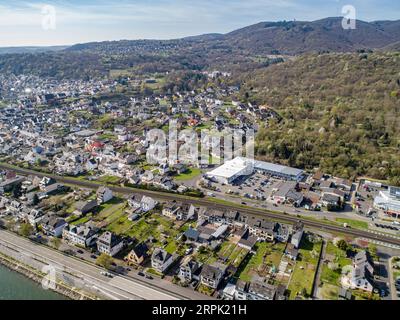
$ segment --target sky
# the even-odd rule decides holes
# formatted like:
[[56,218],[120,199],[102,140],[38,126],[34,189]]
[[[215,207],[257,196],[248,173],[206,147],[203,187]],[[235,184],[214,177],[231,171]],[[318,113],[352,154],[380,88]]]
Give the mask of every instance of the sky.
[[346,4],[354,6],[357,19],[368,21],[381,20],[400,20],[400,0],[196,0],[63,0],[34,1],[18,0],[0,0],[0,47],[19,46],[37,46],[68,45],[85,42],[128,39],[170,39],[209,33],[226,33],[242,27],[263,21],[300,20],[310,21],[333,16],[343,16],[342,9]]

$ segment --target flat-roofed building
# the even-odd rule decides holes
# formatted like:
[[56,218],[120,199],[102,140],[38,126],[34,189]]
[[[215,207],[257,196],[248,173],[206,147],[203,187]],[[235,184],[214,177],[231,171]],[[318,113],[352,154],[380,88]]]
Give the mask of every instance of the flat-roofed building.
[[254,172],[253,163],[251,160],[242,157],[238,157],[231,160],[227,161],[222,165],[215,169],[207,173],[207,176],[213,178],[219,182],[229,184],[233,182],[236,179],[242,176],[250,175]]
[[396,187],[390,186],[388,190],[384,190],[380,191],[378,195],[374,198],[374,207],[378,209],[384,210],[387,214],[397,217],[400,217],[400,187]]
[[264,173],[276,178],[287,180],[300,181],[304,173],[302,170],[281,165],[242,157],[237,157],[228,161],[227,161],[222,165],[215,169],[207,173],[207,176],[216,180],[221,183],[230,184],[236,179],[242,176],[250,175],[256,172]]

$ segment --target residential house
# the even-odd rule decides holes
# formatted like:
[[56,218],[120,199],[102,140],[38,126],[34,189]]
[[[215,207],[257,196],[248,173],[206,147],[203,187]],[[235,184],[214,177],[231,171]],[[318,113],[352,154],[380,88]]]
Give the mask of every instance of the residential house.
[[20,185],[26,179],[18,176],[10,179],[8,179],[0,183],[0,194],[8,192],[10,192],[16,185]]
[[225,275],[226,269],[228,269],[224,265],[215,263],[217,264],[211,265],[204,265],[201,272],[200,277],[201,284],[211,288],[213,289],[217,289],[222,280]]
[[120,237],[113,233],[108,231],[107,231],[101,235],[97,240],[96,245],[97,243],[97,250],[102,253],[104,253],[111,256],[114,256],[120,252],[124,246],[124,241]]
[[28,222],[33,226],[35,226],[41,221],[44,216],[44,212],[42,210],[38,209],[30,209],[28,213],[26,219],[27,217]]
[[97,202],[99,205],[107,202],[113,199],[113,192],[108,188],[103,186],[98,189],[96,194],[97,196]]
[[68,242],[72,243],[73,245],[77,245],[83,247],[89,247],[96,241],[99,230],[98,228],[92,226],[88,223],[89,224],[78,225],[80,226],[68,225],[63,229],[63,239]]
[[155,249],[151,257],[151,262],[152,268],[161,273],[165,273],[170,266],[174,261],[174,256],[170,254],[166,251],[163,249],[159,248],[155,248]]
[[238,280],[236,287],[236,292],[235,296],[236,300],[274,300],[276,293],[276,286],[261,282],[261,281],[244,282],[243,280]]
[[128,204],[133,208],[139,210],[143,212],[147,212],[155,208],[157,204],[157,201],[150,197],[135,194],[128,200]]
[[52,215],[45,215],[41,221],[40,223],[43,233],[49,236],[56,237],[61,237],[63,230],[67,225],[67,222],[62,218]]
[[187,221],[193,219],[195,216],[197,211],[196,207],[191,204],[183,204],[176,214],[176,219],[180,221]]
[[338,207],[340,204],[340,196],[335,195],[330,193],[323,193],[323,195],[321,199],[321,202],[322,206],[329,207]]
[[291,244],[293,244],[295,248],[299,248],[301,240],[303,236],[304,230],[304,224],[300,222],[296,222],[294,226],[293,225],[293,230],[291,238]]
[[41,196],[39,197],[55,195],[63,192],[68,189],[63,185],[58,183],[54,183],[43,188],[41,193],[40,194]]
[[90,212],[93,212],[98,206],[97,200],[86,201],[88,202],[82,201],[75,204],[75,209],[77,209],[73,212],[78,215],[84,215]]
[[39,186],[42,191],[44,191],[46,188],[47,187],[51,185],[56,183],[56,180],[52,178],[48,177],[43,177],[41,181],[40,182]]
[[164,205],[162,212],[163,215],[171,219],[176,219],[177,217],[177,213],[181,208],[179,204],[175,201],[173,201]]
[[125,258],[124,260],[126,261],[128,265],[137,266],[143,265],[143,264],[146,260],[148,257],[148,250],[149,250],[146,244],[144,243],[140,243],[134,246],[134,247]]
[[251,235],[248,229],[247,230],[246,228],[237,244],[240,247],[248,250],[251,251],[254,247],[257,242],[257,238]]
[[268,221],[260,220],[254,218],[250,218],[247,223],[247,224],[250,234],[256,237],[261,240],[267,241],[271,241],[271,242],[275,240],[275,232],[277,225],[277,223]]
[[374,288],[373,276],[374,272],[374,263],[370,254],[368,251],[359,251],[353,259],[353,268],[349,279],[350,289],[359,289],[367,291],[372,292]]
[[201,265],[196,261],[191,258],[189,258],[181,264],[179,271],[179,277],[181,281],[189,283],[193,281],[194,280],[199,281],[200,277],[200,275]]
[[288,203],[293,205],[297,207],[300,206],[304,198],[302,194],[303,193],[297,192],[297,182],[289,181],[284,181],[286,182],[282,182],[278,189],[273,195],[273,199],[276,204]]

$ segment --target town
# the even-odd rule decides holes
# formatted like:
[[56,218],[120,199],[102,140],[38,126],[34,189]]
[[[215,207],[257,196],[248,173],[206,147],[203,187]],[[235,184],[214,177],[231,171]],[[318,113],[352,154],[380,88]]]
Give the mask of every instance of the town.
[[[400,246],[394,243],[400,243],[400,189],[368,178],[353,181],[316,170],[312,172],[283,165],[249,158],[242,155],[223,161],[213,147],[221,145],[226,128],[243,132],[258,131],[260,124],[280,120],[280,115],[270,107],[237,101],[234,97],[240,88],[222,85],[202,89],[161,94],[158,89],[164,75],[154,74],[139,78],[119,77],[113,80],[61,81],[30,76],[1,77],[0,126],[0,222],[2,227],[41,244],[102,267],[102,277],[109,280],[122,275],[180,292],[188,296],[230,300],[359,299],[400,299]],[[170,120],[175,120],[179,129],[191,128],[200,134],[201,129],[215,130],[219,139],[211,141],[209,163],[183,163],[179,161],[150,164],[145,160],[149,144],[146,133],[153,128],[167,131]],[[214,71],[201,76],[219,80],[229,77],[229,72]],[[312,222],[337,228],[333,230],[309,226]],[[358,230],[369,236],[361,238],[350,233]],[[262,216],[261,211],[276,214],[276,218]],[[198,205],[202,199],[207,199],[207,205]],[[394,240],[391,244],[376,237]]]

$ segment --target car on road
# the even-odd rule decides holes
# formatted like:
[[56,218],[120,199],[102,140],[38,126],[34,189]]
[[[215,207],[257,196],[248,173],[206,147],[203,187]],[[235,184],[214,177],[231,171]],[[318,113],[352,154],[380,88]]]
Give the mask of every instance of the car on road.
[[146,279],[152,280],[155,279],[151,276],[147,274],[145,276]]
[[113,278],[113,275],[111,273],[104,271],[103,270],[100,274],[109,278]]
[[146,275],[142,272],[138,272],[138,275],[144,277]]
[[82,254],[84,254],[84,251],[79,249],[78,251],[77,249],[77,253]]
[[97,256],[93,254],[89,256],[91,257],[89,258],[96,259],[97,259]]

